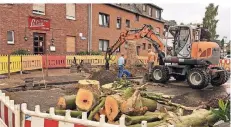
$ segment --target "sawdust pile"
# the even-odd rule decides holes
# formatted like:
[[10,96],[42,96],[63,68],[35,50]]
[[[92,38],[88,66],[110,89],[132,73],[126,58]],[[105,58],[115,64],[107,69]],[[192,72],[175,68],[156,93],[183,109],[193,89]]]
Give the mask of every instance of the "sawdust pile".
[[109,70],[102,69],[96,72],[93,72],[91,76],[90,77],[91,80],[98,80],[100,83],[100,85],[104,85],[105,84],[114,82],[117,78],[117,73],[113,71]]

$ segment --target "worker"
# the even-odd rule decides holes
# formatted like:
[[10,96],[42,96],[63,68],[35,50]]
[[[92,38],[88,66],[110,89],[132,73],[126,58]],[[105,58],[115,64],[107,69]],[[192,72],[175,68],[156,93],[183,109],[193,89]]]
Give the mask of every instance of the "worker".
[[124,54],[121,54],[121,55],[118,60],[118,66],[119,70],[118,74],[118,78],[122,78],[124,66],[125,62],[124,58]]
[[148,65],[148,69],[150,75],[153,67],[153,66],[155,58],[155,56],[154,52],[150,49],[148,49],[148,61],[147,59]]

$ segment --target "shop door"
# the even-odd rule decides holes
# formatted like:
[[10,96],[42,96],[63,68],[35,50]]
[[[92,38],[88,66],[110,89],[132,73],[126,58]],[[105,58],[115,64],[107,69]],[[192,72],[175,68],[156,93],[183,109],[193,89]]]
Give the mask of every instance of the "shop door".
[[34,49],[34,54],[45,54],[45,34],[41,33],[34,33],[33,41]]

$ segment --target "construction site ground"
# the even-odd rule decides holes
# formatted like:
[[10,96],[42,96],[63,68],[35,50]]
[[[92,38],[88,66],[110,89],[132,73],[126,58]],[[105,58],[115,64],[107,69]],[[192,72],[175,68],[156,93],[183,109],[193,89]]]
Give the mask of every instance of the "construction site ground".
[[[40,105],[42,111],[47,111],[51,107],[55,106],[59,97],[66,95],[76,94],[76,84],[78,80],[85,79],[89,78],[90,74],[84,73],[70,73],[70,69],[53,69],[49,71],[49,75],[46,79],[48,82],[47,88],[44,88],[44,86],[37,87],[28,90],[23,87],[25,86],[24,79],[30,77],[34,77],[38,79],[42,79],[42,75],[41,71],[34,71],[29,74],[21,74],[23,75],[17,74],[11,75],[10,79],[0,79],[0,87],[6,95],[10,96],[10,99],[15,100],[15,104],[27,103],[29,109],[34,110],[34,105]],[[148,82],[147,88],[147,92],[152,92],[163,93],[169,95],[176,95],[172,100],[174,102],[186,105],[187,106],[197,106],[202,104],[210,100],[215,99],[220,96],[225,96],[229,94],[230,88],[230,80],[225,84],[220,87],[215,87],[209,86],[202,90],[198,90],[192,89],[188,86],[186,82],[177,82],[173,78],[166,84],[159,84],[151,82]],[[131,79],[137,82],[142,82],[141,79]]]

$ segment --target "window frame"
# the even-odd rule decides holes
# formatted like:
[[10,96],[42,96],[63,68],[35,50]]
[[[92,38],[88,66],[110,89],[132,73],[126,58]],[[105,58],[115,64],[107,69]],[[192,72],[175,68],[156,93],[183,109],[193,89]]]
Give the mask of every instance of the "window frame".
[[145,13],[147,10],[147,5],[144,5],[143,3],[142,9]]
[[143,50],[146,50],[146,43],[142,43],[142,46]]
[[[127,28],[130,28],[131,27],[130,22],[130,20],[126,19],[125,23]],[[129,23],[129,27],[127,24],[127,20]]]
[[135,14],[135,20],[138,21],[139,21],[139,15],[137,14]]
[[150,44],[148,44],[148,49],[151,49],[152,47],[152,45]]
[[[34,10],[34,5],[36,4],[33,4],[32,11],[33,14],[41,15],[45,15],[46,9],[46,4],[44,2],[44,12],[43,12],[40,10]],[[39,4],[41,4],[40,2]]]
[[[121,17],[117,17],[116,22],[116,28],[119,29],[123,28],[122,27],[122,18]],[[118,18],[120,21],[120,25],[119,23],[120,27],[118,28],[117,26],[118,22]]]
[[152,9],[153,8],[149,7],[148,14],[150,16],[152,16]]
[[[102,19],[102,26],[99,21],[99,26],[101,26],[101,27],[108,27],[109,28],[110,27],[110,15],[109,14],[103,13],[102,12],[99,12],[99,16],[98,16],[99,19],[99,16],[101,16],[101,19]],[[107,16],[105,18],[107,22],[107,19],[108,19],[108,26],[104,24],[104,18],[102,18],[102,14],[103,16]],[[100,19],[98,21],[101,20]],[[108,17],[108,18],[107,18]]]
[[[14,35],[14,30],[10,30],[8,31],[7,32],[7,44],[15,44],[15,39],[14,37],[15,33]],[[11,32],[12,40],[13,41],[9,41],[8,38],[8,32]]]
[[[161,36],[160,35],[160,27],[156,27],[156,31],[155,29],[157,35]],[[158,28],[159,31],[157,31]]]
[[[108,48],[110,43],[109,40],[103,39],[99,39],[98,50],[102,52],[105,52],[107,51],[107,47]],[[105,42],[109,42],[108,43],[106,50],[104,51],[104,44]],[[100,50],[100,42],[103,42],[102,46],[102,50]]]
[[76,20],[76,4],[74,3],[68,3],[69,4],[73,4],[74,6],[74,17],[72,16],[68,16],[67,13],[68,7],[67,9],[67,4],[66,4],[65,8],[66,6],[66,19],[72,20]]
[[161,11],[160,10],[156,10],[156,18],[158,19],[162,18],[160,16]]

